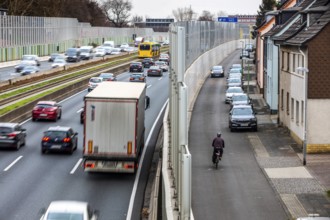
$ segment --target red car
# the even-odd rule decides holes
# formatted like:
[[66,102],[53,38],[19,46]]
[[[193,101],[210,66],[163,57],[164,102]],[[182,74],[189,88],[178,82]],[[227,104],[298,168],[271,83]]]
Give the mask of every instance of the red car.
[[39,101],[32,111],[32,120],[34,121],[38,119],[52,120],[56,122],[57,120],[61,118],[62,110],[62,106],[57,103],[58,102],[52,101]]

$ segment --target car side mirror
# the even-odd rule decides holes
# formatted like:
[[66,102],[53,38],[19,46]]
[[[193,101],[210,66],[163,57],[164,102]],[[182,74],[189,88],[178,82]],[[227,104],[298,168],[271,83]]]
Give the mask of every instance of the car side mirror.
[[75,132],[74,135],[77,136],[78,134],[78,132]]

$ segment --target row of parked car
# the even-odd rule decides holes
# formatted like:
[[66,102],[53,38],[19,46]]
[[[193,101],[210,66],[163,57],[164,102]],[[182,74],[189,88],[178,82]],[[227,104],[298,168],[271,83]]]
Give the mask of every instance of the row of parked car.
[[[248,95],[244,93],[243,86],[243,69],[241,64],[233,64],[230,68],[227,75],[226,82],[227,89],[225,95],[225,103],[230,105],[229,119],[229,123],[228,125],[230,130],[232,131],[240,129],[251,129],[257,131],[258,127],[257,119],[255,115],[256,114],[253,108],[252,102]],[[210,77],[225,77],[224,69],[222,66],[213,66],[210,72]]]

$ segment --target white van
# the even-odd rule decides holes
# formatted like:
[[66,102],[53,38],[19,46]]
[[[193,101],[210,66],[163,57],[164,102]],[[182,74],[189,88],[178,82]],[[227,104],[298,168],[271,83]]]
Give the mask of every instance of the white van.
[[80,48],[80,56],[82,60],[88,60],[93,58],[94,56],[94,50],[93,46],[83,46],[81,47]]
[[115,41],[104,41],[103,46],[108,47],[115,47],[114,42]]

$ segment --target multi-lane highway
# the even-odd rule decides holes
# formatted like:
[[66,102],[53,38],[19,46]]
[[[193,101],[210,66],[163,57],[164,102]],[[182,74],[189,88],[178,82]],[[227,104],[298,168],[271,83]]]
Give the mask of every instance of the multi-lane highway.
[[[61,102],[63,111],[62,118],[56,122],[39,121],[35,122],[28,120],[22,124],[27,130],[27,141],[26,146],[17,151],[0,150],[0,219],[20,220],[25,219],[40,219],[40,208],[47,207],[52,200],[77,200],[88,201],[94,209],[99,210],[99,219],[115,219],[122,220],[127,218],[134,219],[140,219],[140,213],[143,202],[143,196],[148,174],[151,158],[162,119],[161,115],[168,98],[168,72],[162,77],[147,77],[147,94],[150,98],[151,102],[150,108],[146,110],[145,126],[146,130],[146,146],[141,157],[144,161],[140,165],[138,172],[133,174],[89,173],[85,173],[81,167],[83,127],[80,123],[80,110],[83,105],[83,98],[88,92],[83,91]],[[42,134],[48,127],[57,125],[64,126],[70,126],[79,133],[78,148],[72,155],[58,154],[50,154],[42,155],[40,151],[40,145]],[[121,81],[128,81],[129,73],[125,72],[117,77]]]

